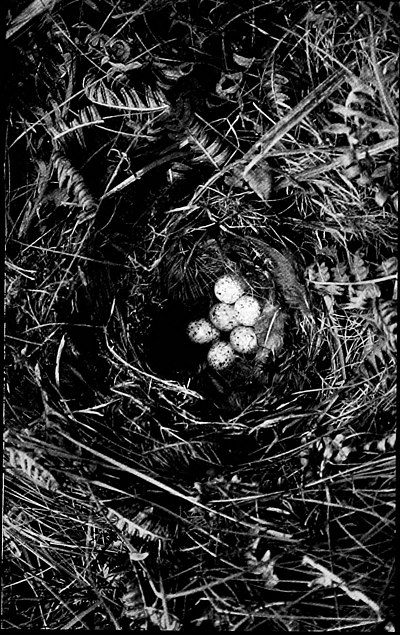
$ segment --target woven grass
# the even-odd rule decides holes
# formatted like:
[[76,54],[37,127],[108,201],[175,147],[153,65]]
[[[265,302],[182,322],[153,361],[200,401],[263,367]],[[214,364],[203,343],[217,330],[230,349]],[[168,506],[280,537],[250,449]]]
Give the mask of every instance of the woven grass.
[[[142,2],[77,0],[71,4],[16,2],[9,16],[6,49],[14,71],[6,78],[9,97],[6,138],[5,387],[5,467],[3,625],[4,629],[253,630],[324,632],[351,629],[361,632],[394,631],[395,419],[396,415],[398,87],[398,11],[394,3],[339,3],[206,1]],[[190,320],[205,316],[214,302],[213,286],[220,274],[239,273],[266,308],[257,328],[267,345],[260,354],[238,356],[229,370],[217,372],[206,363],[207,347],[191,344],[185,331]]]

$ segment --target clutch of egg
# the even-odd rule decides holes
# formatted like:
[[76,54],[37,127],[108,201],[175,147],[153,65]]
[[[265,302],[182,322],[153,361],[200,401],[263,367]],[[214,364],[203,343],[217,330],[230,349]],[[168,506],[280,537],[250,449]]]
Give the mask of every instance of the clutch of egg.
[[[220,277],[214,285],[214,293],[219,302],[213,305],[209,313],[209,320],[203,318],[190,322],[187,331],[189,338],[197,344],[207,344],[212,343],[207,355],[207,360],[210,366],[217,370],[224,370],[230,366],[238,353],[243,354],[254,352],[258,345],[256,333],[253,327],[256,323],[261,314],[261,306],[257,299],[246,293],[246,282],[236,274],[227,274]],[[220,341],[219,336],[224,333],[229,334],[229,341]]]

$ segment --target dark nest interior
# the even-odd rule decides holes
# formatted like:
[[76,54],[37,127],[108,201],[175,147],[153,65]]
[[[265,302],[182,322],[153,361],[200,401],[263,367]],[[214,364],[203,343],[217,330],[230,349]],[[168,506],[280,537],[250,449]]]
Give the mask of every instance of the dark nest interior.
[[[334,632],[350,629],[365,632],[394,631],[394,578],[397,288],[398,6],[393,2],[189,0],[14,1],[7,12],[7,107],[5,167],[5,309],[3,629],[180,630],[184,629]],[[225,369],[210,364],[210,343],[196,344],[188,338],[188,324],[207,317],[216,300],[215,283],[225,274],[239,276],[262,309],[254,327],[258,348],[235,356]]]

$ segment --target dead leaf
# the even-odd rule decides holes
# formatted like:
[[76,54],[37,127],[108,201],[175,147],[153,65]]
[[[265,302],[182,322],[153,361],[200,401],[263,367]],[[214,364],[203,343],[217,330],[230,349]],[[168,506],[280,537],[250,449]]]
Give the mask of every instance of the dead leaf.
[[265,159],[261,159],[249,169],[243,172],[243,178],[250,187],[264,202],[268,202],[269,200],[272,187],[272,178],[269,166]]
[[237,53],[233,53],[233,59],[236,64],[242,67],[247,69],[251,66],[254,61],[254,58],[249,58],[241,55]]

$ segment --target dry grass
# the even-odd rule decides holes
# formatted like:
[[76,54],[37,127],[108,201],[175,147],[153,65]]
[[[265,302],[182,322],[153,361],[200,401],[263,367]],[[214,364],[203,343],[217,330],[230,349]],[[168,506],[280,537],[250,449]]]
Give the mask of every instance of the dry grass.
[[[65,6],[17,2],[11,12],[7,45],[13,73],[8,75],[8,124],[6,132],[5,403],[5,465],[3,628],[27,629],[231,630],[391,632],[394,616],[394,525],[397,297],[396,227],[397,223],[398,63],[397,6],[389,1],[378,8],[374,3],[202,1],[141,2],[134,10],[126,0],[77,0]],[[225,271],[240,272],[271,310],[265,333],[271,352],[256,363],[242,357],[225,373],[211,371],[203,350],[187,340],[186,323],[208,311],[214,281]]]

